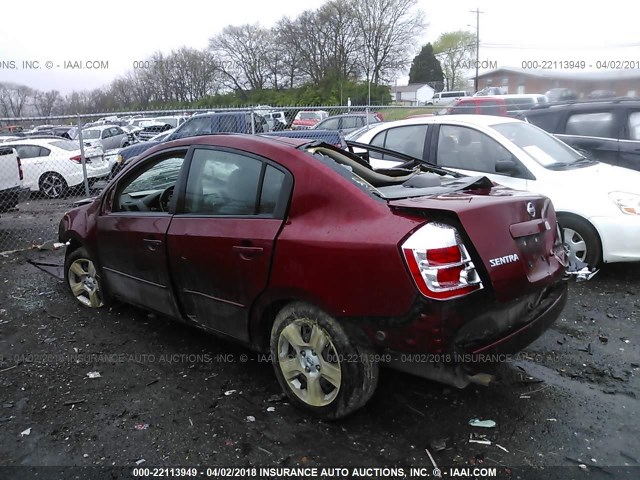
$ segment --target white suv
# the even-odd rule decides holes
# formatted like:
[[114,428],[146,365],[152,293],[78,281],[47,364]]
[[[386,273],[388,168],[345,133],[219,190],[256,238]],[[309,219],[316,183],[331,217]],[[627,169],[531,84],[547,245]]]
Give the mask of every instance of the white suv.
[[434,106],[443,105],[447,105],[453,103],[457,98],[469,96],[466,91],[448,91],[442,92],[435,93],[431,100],[426,103],[429,105],[436,105]]
[[6,147],[0,146],[0,211],[6,211],[12,209],[19,203],[27,199],[29,195],[29,189],[23,187],[23,174],[21,162],[15,150],[11,147]]

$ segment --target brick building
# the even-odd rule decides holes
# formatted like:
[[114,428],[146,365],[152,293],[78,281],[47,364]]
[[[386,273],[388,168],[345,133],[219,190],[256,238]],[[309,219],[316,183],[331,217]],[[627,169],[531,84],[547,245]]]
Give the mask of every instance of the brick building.
[[568,88],[578,93],[581,97],[585,97],[594,90],[609,90],[615,92],[617,96],[626,96],[633,97],[640,96],[640,70],[635,69],[623,70],[603,70],[597,71],[571,70],[534,70],[517,68],[501,68],[484,73],[478,76],[479,89],[492,86],[506,88],[510,94],[515,93],[544,93],[553,88]]

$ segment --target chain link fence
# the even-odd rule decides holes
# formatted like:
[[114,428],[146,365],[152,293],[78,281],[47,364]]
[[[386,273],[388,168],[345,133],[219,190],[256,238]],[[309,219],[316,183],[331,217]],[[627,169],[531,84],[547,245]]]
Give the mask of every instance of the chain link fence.
[[0,118],[0,254],[40,246],[48,241],[56,241],[58,222],[77,200],[98,194],[113,175],[129,161],[160,142],[196,135],[227,132],[287,136],[316,139],[343,146],[345,135],[374,123],[434,113],[434,106],[408,106],[291,106],[283,107],[255,106],[247,108],[157,110],[149,111],[101,113],[67,116]]

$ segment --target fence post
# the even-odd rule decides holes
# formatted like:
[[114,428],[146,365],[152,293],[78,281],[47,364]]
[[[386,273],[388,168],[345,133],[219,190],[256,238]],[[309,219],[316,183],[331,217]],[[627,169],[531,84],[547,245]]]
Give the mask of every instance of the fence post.
[[78,113],[77,116],[78,140],[79,141],[81,154],[81,161],[83,170],[84,184],[85,194],[87,197],[90,195],[88,178],[86,166],[86,159],[84,150],[84,146],[82,132],[82,126],[80,116]]
[[254,110],[251,110],[251,129],[252,135],[255,135],[255,123]]

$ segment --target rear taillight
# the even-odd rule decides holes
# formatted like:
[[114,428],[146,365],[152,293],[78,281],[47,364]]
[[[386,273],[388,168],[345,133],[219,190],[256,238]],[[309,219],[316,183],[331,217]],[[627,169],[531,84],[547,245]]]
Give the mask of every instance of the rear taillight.
[[24,180],[24,176],[22,166],[21,161],[19,157],[16,157],[17,161],[18,168],[19,174],[19,178],[21,181]]
[[483,288],[482,282],[457,230],[449,225],[434,222],[423,226],[410,236],[404,243],[401,248],[413,278],[420,292],[427,297],[435,299],[448,299],[466,295]]
[[70,160],[77,163],[81,163],[81,155],[75,155],[77,156],[70,157],[69,160]]

